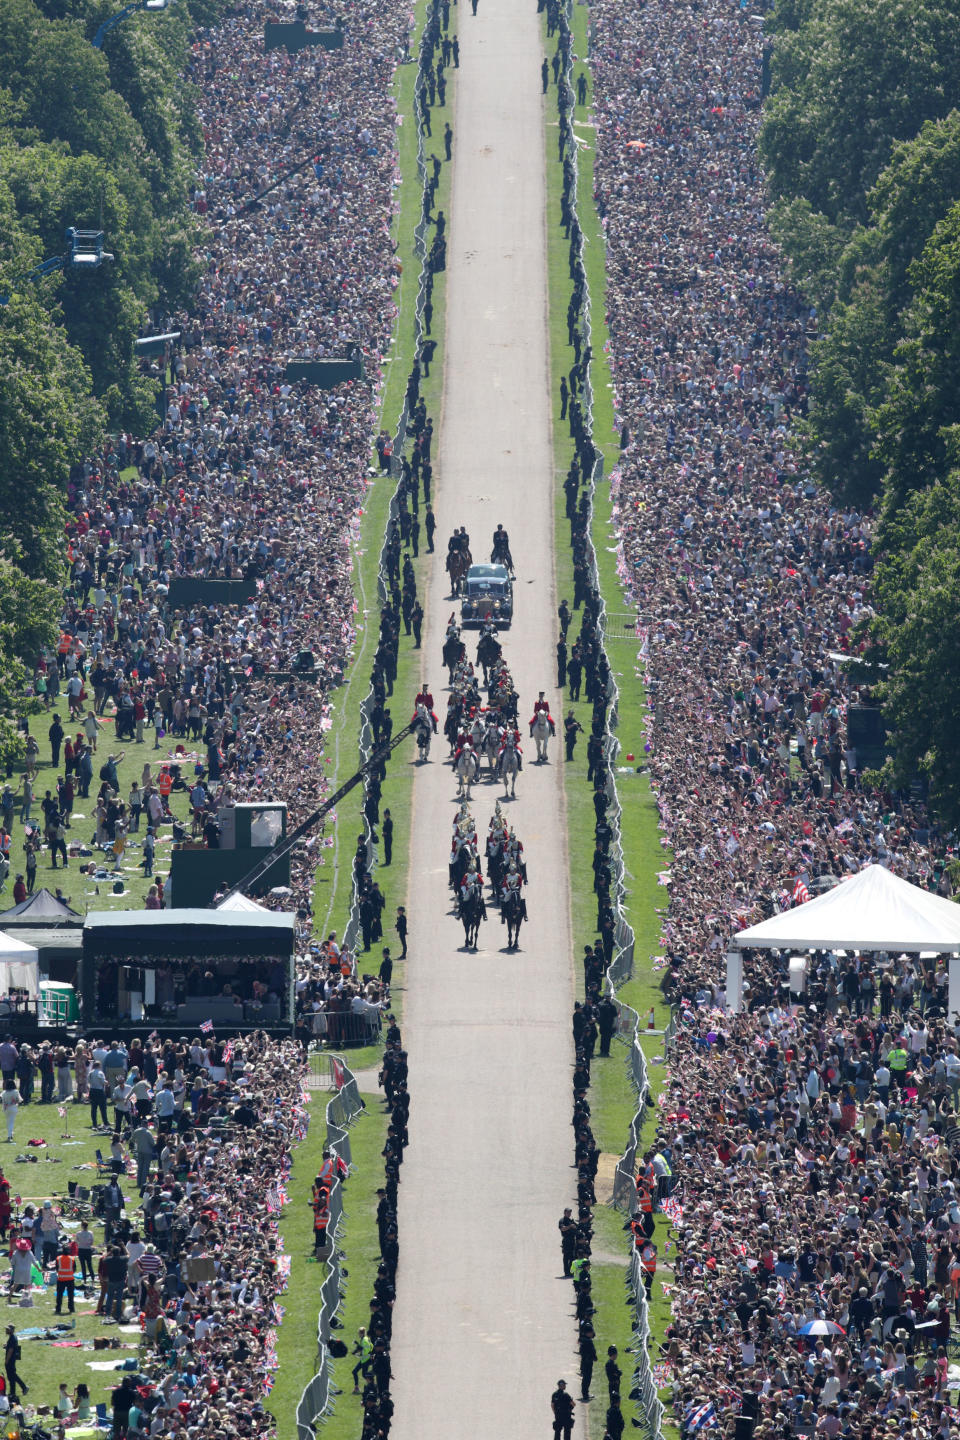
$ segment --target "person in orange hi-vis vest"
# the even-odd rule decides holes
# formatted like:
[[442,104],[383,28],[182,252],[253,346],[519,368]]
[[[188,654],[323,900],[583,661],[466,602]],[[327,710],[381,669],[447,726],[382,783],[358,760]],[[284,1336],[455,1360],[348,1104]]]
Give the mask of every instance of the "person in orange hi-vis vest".
[[68,1303],[68,1311],[74,1314],[75,1306],[75,1280],[77,1265],[77,1261],[69,1248],[65,1248],[58,1256],[56,1264],[56,1313],[61,1314],[64,1295],[66,1295]]

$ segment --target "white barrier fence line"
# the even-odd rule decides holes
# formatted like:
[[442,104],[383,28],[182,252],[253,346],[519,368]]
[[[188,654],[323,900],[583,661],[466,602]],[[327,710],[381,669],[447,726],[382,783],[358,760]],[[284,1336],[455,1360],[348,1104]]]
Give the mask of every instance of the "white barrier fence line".
[[[616,988],[633,973],[635,935],[624,913],[625,871],[622,843],[621,808],[614,775],[615,763],[620,747],[615,733],[619,692],[612,669],[608,664],[608,705],[604,751],[608,766],[607,791],[612,854],[614,933],[616,949],[606,973],[608,988],[618,1007],[619,1028],[631,1027],[628,1064],[637,1097],[637,1110],[632,1120],[628,1145],[615,1170],[613,1204],[631,1207],[635,1194],[636,1159],[650,1087],[645,1057],[640,1042],[640,1018],[636,1011],[616,998]],[[634,1248],[629,1259],[628,1281],[636,1313],[636,1366],[633,1388],[638,1390],[651,1440],[661,1440],[664,1411],[653,1380],[648,1348],[650,1334],[648,1305],[637,1253]],[[592,539],[595,489],[603,474],[603,457],[594,444],[594,461],[589,481],[586,534],[591,585],[600,600],[598,627],[603,655],[608,659],[603,641],[606,611]],[[566,112],[560,107],[560,124],[566,124],[568,154],[578,156],[574,125],[574,93],[571,81],[573,65],[572,0],[565,0],[561,21],[568,40],[565,65],[560,83],[566,87]],[[583,235],[581,226],[578,262],[584,293],[582,326],[585,346],[592,343],[590,292],[583,257]],[[587,433],[593,443],[593,390],[588,366],[583,389],[583,412]],[[570,208],[575,217],[579,215],[577,167],[575,163]]]
[[[338,1242],[343,1213],[343,1192],[340,1180],[335,1180],[330,1197],[330,1219],[327,1232],[331,1252],[327,1260],[327,1273],[320,1290],[321,1300],[317,1323],[317,1372],[305,1388],[297,1405],[296,1418],[298,1440],[314,1440],[316,1422],[324,1416],[338,1391],[332,1382],[329,1346],[332,1324],[341,1304],[343,1272]],[[326,1107],[327,1145],[348,1167],[352,1163],[348,1127],[364,1106],[355,1079],[342,1057],[324,1055],[334,1086],[339,1081]]]
[[[427,178],[422,117],[417,105],[417,166],[421,189],[421,215],[414,232],[415,252],[420,260],[420,270],[415,311],[415,340],[414,363],[419,356],[424,336],[423,326],[428,254],[426,243],[427,225],[423,212]],[[382,541],[378,566],[378,598],[381,606],[389,594],[385,557],[390,529],[398,521],[399,509],[397,497],[401,468],[399,458],[406,438],[409,416],[406,392],[394,435],[390,475],[398,481],[390,501],[387,523]],[[372,685],[360,707],[361,725],[359,740],[360,764],[369,759],[374,747],[369,717],[373,696]],[[431,0],[425,19],[417,61],[417,76],[414,87],[416,96],[422,93],[421,81],[428,47],[427,40],[431,19],[437,14],[438,0]],[[359,930],[359,899],[354,878],[350,913],[344,933],[343,944],[353,952]],[[368,869],[373,855],[373,828],[366,816],[363,821],[366,840]],[[371,623],[371,617],[366,617],[366,624]]]

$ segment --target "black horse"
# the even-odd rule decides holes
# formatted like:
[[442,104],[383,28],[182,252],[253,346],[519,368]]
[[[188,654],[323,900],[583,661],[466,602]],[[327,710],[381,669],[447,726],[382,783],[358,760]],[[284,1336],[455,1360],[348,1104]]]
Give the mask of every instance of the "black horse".
[[487,918],[486,906],[479,887],[475,887],[465,895],[461,894],[458,904],[458,916],[464,926],[465,938],[465,948],[476,950],[480,923]]
[[450,883],[455,892],[459,889],[460,883],[469,868],[472,855],[470,847],[464,843],[459,849],[454,860],[449,865],[449,871]]
[[477,663],[483,667],[483,683],[486,687],[489,683],[488,675],[490,669],[502,655],[502,647],[492,632],[485,632],[480,638],[477,649]]
[[502,897],[500,910],[501,922],[506,924],[508,932],[508,950],[514,950],[519,948],[519,934],[522,923],[527,919],[526,903],[518,888],[509,891]]
[[503,853],[502,843],[493,850],[488,839],[486,851],[487,868],[493,896],[498,898],[506,868]]
[[447,714],[444,723],[444,733],[452,752],[455,745],[460,726],[463,707],[458,699],[453,705],[448,706]]
[[466,652],[464,644],[455,630],[449,629],[444,644],[442,654],[443,662],[448,670],[451,683],[453,678],[453,673],[457,665],[465,656]]

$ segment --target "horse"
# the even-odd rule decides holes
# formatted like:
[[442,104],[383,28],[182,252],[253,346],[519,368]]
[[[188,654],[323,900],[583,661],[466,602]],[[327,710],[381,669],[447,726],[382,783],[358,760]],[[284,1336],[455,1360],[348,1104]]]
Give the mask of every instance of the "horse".
[[416,743],[418,748],[418,757],[421,762],[428,761],[432,734],[432,719],[425,706],[421,703],[417,707],[416,717],[414,722]]
[[515,790],[516,778],[520,768],[520,758],[512,737],[508,737],[499,758],[499,774],[504,784],[505,797],[515,798]]
[[502,648],[495,635],[488,631],[481,636],[477,650],[477,663],[483,668],[483,682],[485,686],[489,684],[489,671],[502,654]]
[[474,883],[465,890],[461,889],[458,905],[458,916],[464,926],[465,938],[465,948],[476,950],[480,922],[486,918],[486,908],[482,893],[478,884]]
[[500,910],[501,922],[506,924],[508,932],[508,950],[514,950],[519,948],[519,936],[521,925],[527,918],[526,903],[519,889],[505,888],[502,893]]
[[506,543],[505,538],[497,539],[491,552],[491,564],[501,564],[506,567],[512,577],[514,574],[514,566],[508,542]]
[[461,594],[465,577],[472,563],[472,556],[469,550],[454,549],[448,552],[445,565],[451,579],[451,595],[455,598]]
[[482,756],[486,759],[489,767],[489,777],[492,782],[496,777],[500,745],[498,730],[495,724],[490,724],[487,728],[480,748]]
[[451,756],[455,749],[460,727],[460,721],[462,706],[458,700],[449,705],[444,723],[444,734],[449,744]]
[[498,843],[493,849],[488,839],[485,856],[487,863],[487,868],[491,889],[491,896],[495,901],[499,902],[501,887],[506,870],[506,866],[503,858],[502,845]]
[[447,667],[451,684],[453,680],[453,673],[457,665],[466,655],[465,647],[455,627],[451,626],[447,632],[442,653],[443,663]]
[[468,842],[464,841],[460,844],[454,843],[451,860],[449,866],[449,879],[451,886],[456,893],[463,877],[469,868],[471,861],[476,858],[472,847]]
[[461,750],[455,762],[455,768],[458,779],[458,798],[470,799],[471,786],[476,779],[479,771],[479,760],[475,750],[465,745]]
[[546,711],[539,710],[530,731],[536,743],[537,755],[537,763],[548,760],[548,743],[552,732],[550,722]]

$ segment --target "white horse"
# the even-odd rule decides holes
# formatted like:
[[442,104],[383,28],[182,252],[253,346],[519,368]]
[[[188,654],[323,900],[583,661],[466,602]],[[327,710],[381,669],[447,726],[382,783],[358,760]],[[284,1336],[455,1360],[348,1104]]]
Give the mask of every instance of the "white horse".
[[472,746],[478,751],[482,748],[485,730],[484,724],[479,715],[475,715],[469,731],[469,736]]
[[510,798],[515,798],[515,790],[516,778],[520,768],[520,758],[516,749],[515,743],[511,735],[506,741],[499,761],[501,778],[504,784],[505,798],[509,792]]
[[424,762],[429,758],[429,754],[432,735],[432,717],[424,704],[420,703],[417,707],[415,721],[415,734],[419,759]]
[[497,727],[489,724],[484,735],[481,748],[482,755],[486,758],[489,768],[489,775],[491,782],[496,778],[500,744],[500,739]]
[[455,768],[458,779],[458,796],[469,801],[471,787],[479,772],[479,759],[475,750],[468,746],[464,746],[461,750],[455,763]]
[[531,732],[536,744],[537,754],[537,762],[546,761],[548,757],[548,745],[551,734],[550,722],[546,712],[540,709],[537,713]]

